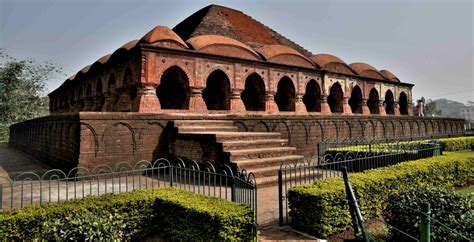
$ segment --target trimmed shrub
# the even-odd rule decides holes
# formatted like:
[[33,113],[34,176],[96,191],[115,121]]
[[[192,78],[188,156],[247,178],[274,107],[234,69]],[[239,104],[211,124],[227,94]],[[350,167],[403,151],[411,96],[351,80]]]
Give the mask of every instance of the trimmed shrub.
[[[413,187],[401,190],[390,195],[387,204],[383,212],[384,219],[392,226],[405,232],[417,238],[420,232],[420,224],[422,216],[417,210],[421,210],[421,203],[429,203],[431,206],[431,216],[434,220],[431,221],[431,239],[434,241],[460,241],[474,237],[474,226],[472,223],[471,206],[469,198],[457,195],[453,192],[452,188],[439,188],[427,186],[425,187]],[[389,237],[391,241],[401,241],[408,238],[397,231],[397,230],[389,229]],[[437,222],[440,222],[450,229],[443,227]],[[455,229],[457,233],[452,232],[451,229]]]
[[[465,185],[468,181],[473,179],[474,173],[474,152],[447,152],[443,155],[414,161],[404,162],[388,167],[380,168],[358,173],[350,173],[350,180],[358,199],[362,214],[366,220],[380,216],[388,195],[406,186],[411,186],[415,187],[423,183],[427,183],[439,186],[453,185],[460,186]],[[351,220],[342,177],[317,181],[313,184],[291,188],[288,195],[290,210],[289,214],[292,225],[296,228],[319,237],[325,238],[334,233],[346,230],[351,227]]]
[[0,238],[8,240],[30,240],[34,239],[53,240],[127,240],[141,238],[152,235],[158,235],[165,240],[181,240],[185,241],[194,240],[221,240],[230,241],[251,240],[255,233],[253,212],[248,206],[240,205],[221,199],[203,196],[173,188],[163,188],[159,189],[135,191],[130,193],[114,194],[92,197],[55,204],[50,204],[0,212]]
[[442,145],[443,150],[448,151],[453,151],[470,150],[474,150],[474,136],[470,136],[472,137],[465,137],[451,138],[439,139],[440,144]]

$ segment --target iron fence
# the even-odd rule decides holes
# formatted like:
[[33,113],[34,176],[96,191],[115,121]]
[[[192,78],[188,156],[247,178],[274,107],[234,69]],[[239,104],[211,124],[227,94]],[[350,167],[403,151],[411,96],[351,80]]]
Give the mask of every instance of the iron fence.
[[257,221],[257,189],[254,175],[243,170],[236,173],[226,164],[218,171],[212,163],[199,164],[193,161],[185,162],[179,158],[172,163],[166,159],[159,159],[153,162],[140,161],[133,165],[125,162],[119,163],[113,166],[107,165],[100,165],[90,169],[79,167],[73,169],[67,173],[57,169],[49,170],[40,174],[32,172],[22,172],[13,179],[0,176],[0,210],[3,210],[53,202],[57,202],[83,198],[87,196],[96,196],[108,193],[121,193],[141,189],[150,189],[162,187],[175,187],[202,195],[216,197],[238,203],[247,204],[254,212],[255,221]]
[[278,174],[279,217],[279,224],[283,225],[288,223],[288,216],[289,210],[287,196],[289,189],[293,187],[312,183],[316,181],[336,177],[343,177],[340,171],[343,166],[347,167],[347,171],[351,173],[360,172],[371,169],[393,165],[401,162],[441,155],[441,147],[438,143],[424,142],[409,143],[395,142],[396,143],[384,144],[380,146],[358,145],[354,146],[338,146],[335,150],[327,149],[325,155],[308,158],[304,163],[285,163],[281,164]]

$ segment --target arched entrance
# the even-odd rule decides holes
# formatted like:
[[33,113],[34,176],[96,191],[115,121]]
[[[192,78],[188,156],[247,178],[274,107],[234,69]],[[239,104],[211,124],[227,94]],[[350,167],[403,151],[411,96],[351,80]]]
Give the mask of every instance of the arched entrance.
[[339,83],[334,83],[330,89],[330,93],[327,100],[328,104],[330,108],[331,112],[336,113],[342,113],[343,111],[343,92],[341,87]]
[[263,80],[258,74],[254,73],[246,78],[245,83],[245,88],[241,95],[241,98],[247,111],[265,111],[265,85]]
[[399,102],[400,114],[403,115],[408,115],[408,100],[407,95],[403,92],[401,92],[399,96]]
[[283,77],[279,82],[277,88],[277,92],[274,98],[275,101],[279,109],[279,111],[295,111],[295,88],[292,81],[287,77]]
[[209,75],[207,79],[206,86],[203,92],[203,98],[206,104],[208,110],[230,110],[230,83],[229,79],[226,74],[222,71],[216,70]]
[[394,115],[395,114],[394,107],[395,105],[394,98],[393,94],[391,90],[388,90],[385,95],[385,101],[384,99],[385,106],[385,110],[386,114],[390,115]]
[[362,92],[359,86],[354,86],[351,93],[351,97],[349,100],[349,104],[351,108],[352,113],[362,113]]
[[367,105],[369,109],[371,114],[379,114],[379,95],[376,89],[374,88],[372,88],[369,94],[369,98],[367,102]]
[[308,112],[321,112],[321,92],[320,88],[318,84],[315,80],[310,80],[307,85],[305,94],[303,97],[303,102],[305,105]]
[[189,105],[190,91],[188,78],[185,72],[178,67],[174,66],[165,71],[162,75],[160,80],[160,84],[157,89],[157,95],[161,104],[161,109],[189,109]]

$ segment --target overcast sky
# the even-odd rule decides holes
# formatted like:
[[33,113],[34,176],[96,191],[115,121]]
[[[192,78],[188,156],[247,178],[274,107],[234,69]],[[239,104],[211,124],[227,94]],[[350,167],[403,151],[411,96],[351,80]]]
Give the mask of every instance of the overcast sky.
[[[0,0],[0,48],[4,48],[10,55],[19,58],[31,57],[38,60],[48,60],[58,63],[63,67],[66,76],[73,75],[83,67],[92,63],[105,54],[111,53],[123,44],[133,39],[138,39],[155,26],[162,25],[173,27],[183,19],[201,8],[213,3],[226,6],[240,10],[270,27],[314,53],[328,53],[338,56],[347,63],[358,62],[365,62],[380,70],[385,68],[398,76],[401,81],[416,84],[413,90],[414,98],[423,97],[434,99],[443,97],[463,102],[474,99],[474,35],[473,24],[474,0],[350,0],[236,1],[221,1],[175,0],[171,1],[141,0]],[[48,91],[55,90],[65,78],[48,81]]]

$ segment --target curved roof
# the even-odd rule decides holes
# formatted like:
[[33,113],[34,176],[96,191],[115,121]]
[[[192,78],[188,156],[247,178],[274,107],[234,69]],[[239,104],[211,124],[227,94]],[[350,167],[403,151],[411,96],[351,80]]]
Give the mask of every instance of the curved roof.
[[281,45],[266,45],[255,50],[262,55],[267,61],[285,64],[314,68],[315,64],[311,60],[307,58],[302,54],[295,50],[287,46]]
[[179,46],[183,48],[188,48],[185,42],[173,31],[167,27],[163,26],[157,26],[151,30],[140,39],[140,42],[151,44],[158,44],[158,46],[160,42],[163,42],[170,41],[175,43]]
[[111,55],[112,54],[109,54],[105,55],[100,58],[95,62],[94,61],[94,65],[96,63],[100,64],[104,64],[110,59]]
[[83,74],[87,73],[89,70],[91,66],[92,65],[88,65],[84,67],[76,74],[77,77],[77,75],[82,73]]
[[359,63],[353,63],[349,65],[357,74],[361,76],[373,78],[378,79],[385,79],[385,78],[377,69],[370,65],[365,63],[357,62]]
[[321,67],[322,67],[327,64],[332,63],[337,63],[346,64],[343,60],[333,55],[327,54],[316,54],[318,55],[313,55],[308,58],[311,59],[311,60]]
[[212,47],[228,47],[243,51],[247,53],[247,57],[254,56],[250,59],[260,59],[259,55],[250,47],[234,39],[225,36],[219,35],[202,35],[196,37],[190,38],[187,42],[194,50],[209,53],[227,56],[242,57],[246,57],[245,53],[243,56],[239,54],[230,52],[224,49],[214,48]]
[[125,44],[119,48],[119,50],[122,49],[129,50],[133,48],[138,44],[138,40],[134,40],[130,41]]
[[386,79],[397,82],[401,82],[400,81],[394,74],[387,70],[381,70],[380,72]]

